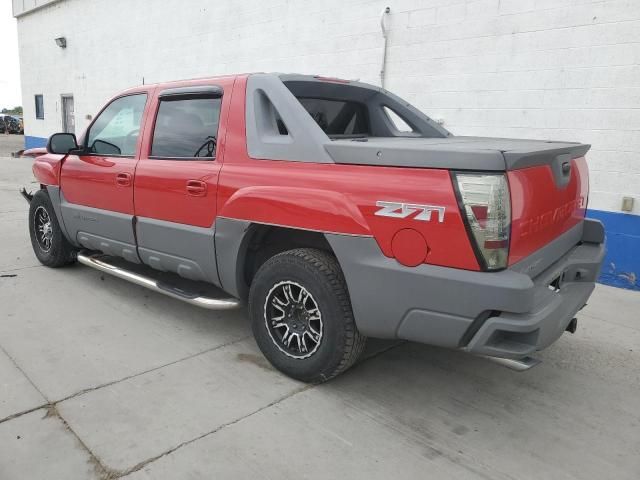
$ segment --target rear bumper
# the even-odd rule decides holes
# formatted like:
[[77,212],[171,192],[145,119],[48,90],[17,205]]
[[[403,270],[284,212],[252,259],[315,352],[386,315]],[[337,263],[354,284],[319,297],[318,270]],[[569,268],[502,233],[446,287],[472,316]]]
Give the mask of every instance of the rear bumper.
[[344,271],[358,328],[365,335],[381,338],[399,338],[428,344],[462,349],[473,353],[508,358],[519,358],[546,347],[558,339],[574,316],[585,304],[593,290],[604,255],[604,230],[599,222],[590,220],[585,221],[524,261],[500,272],[474,272],[428,265],[409,268],[381,255],[375,240],[369,238],[326,235]]
[[585,304],[593,291],[605,251],[603,243],[597,244],[583,243],[575,248],[533,280],[533,285],[529,291],[529,296],[533,298],[533,307],[526,313],[500,312],[496,315],[489,315],[478,327],[463,348],[468,351],[480,354],[510,358],[519,358],[547,347],[560,337],[576,314]]

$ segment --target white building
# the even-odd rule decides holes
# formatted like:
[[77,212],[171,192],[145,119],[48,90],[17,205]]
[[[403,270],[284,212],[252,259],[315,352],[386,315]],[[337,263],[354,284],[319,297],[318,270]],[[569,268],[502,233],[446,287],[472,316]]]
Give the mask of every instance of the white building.
[[[13,0],[14,14],[18,19],[23,101],[27,147],[40,146],[51,133],[74,128],[79,133],[105,101],[120,90],[137,84],[246,71],[273,71],[311,73],[353,78],[379,85],[384,46],[380,22],[382,9],[391,7],[386,19],[388,38],[385,86],[443,122],[453,134],[541,138],[578,141],[593,144],[588,159],[591,171],[590,214],[606,223],[610,251],[602,280],[640,290],[640,122],[640,0],[344,0],[305,1],[301,0],[192,0],[185,2],[154,0]],[[625,196],[634,200],[630,212],[622,213]]]

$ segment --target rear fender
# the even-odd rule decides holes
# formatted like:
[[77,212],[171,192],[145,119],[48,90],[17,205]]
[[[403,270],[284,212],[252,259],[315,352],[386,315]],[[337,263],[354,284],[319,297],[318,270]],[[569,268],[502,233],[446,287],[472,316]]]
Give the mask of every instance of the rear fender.
[[328,233],[332,232],[356,235],[371,236],[371,232],[365,219],[360,210],[342,193],[328,190],[307,188],[272,186],[245,187],[236,191],[222,207],[219,216],[232,219],[249,221],[259,223]]

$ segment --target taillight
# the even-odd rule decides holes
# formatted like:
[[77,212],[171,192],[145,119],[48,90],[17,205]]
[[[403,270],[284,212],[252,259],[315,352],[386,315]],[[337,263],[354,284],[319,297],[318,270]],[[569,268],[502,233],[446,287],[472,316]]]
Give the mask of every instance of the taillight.
[[505,174],[481,173],[453,173],[454,185],[457,189],[459,203],[470,234],[470,240],[475,243],[475,249],[479,264],[486,270],[499,270],[507,267],[509,248],[510,224],[511,218],[509,188]]

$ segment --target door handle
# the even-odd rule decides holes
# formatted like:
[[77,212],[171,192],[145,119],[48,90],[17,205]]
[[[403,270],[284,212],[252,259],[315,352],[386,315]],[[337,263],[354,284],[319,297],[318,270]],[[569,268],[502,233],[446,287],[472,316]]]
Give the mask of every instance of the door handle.
[[198,180],[188,180],[186,184],[186,189],[188,194],[192,196],[205,196],[207,192],[207,185],[205,182]]
[[129,186],[131,185],[131,181],[132,175],[129,173],[118,173],[116,176],[116,184],[120,186]]

